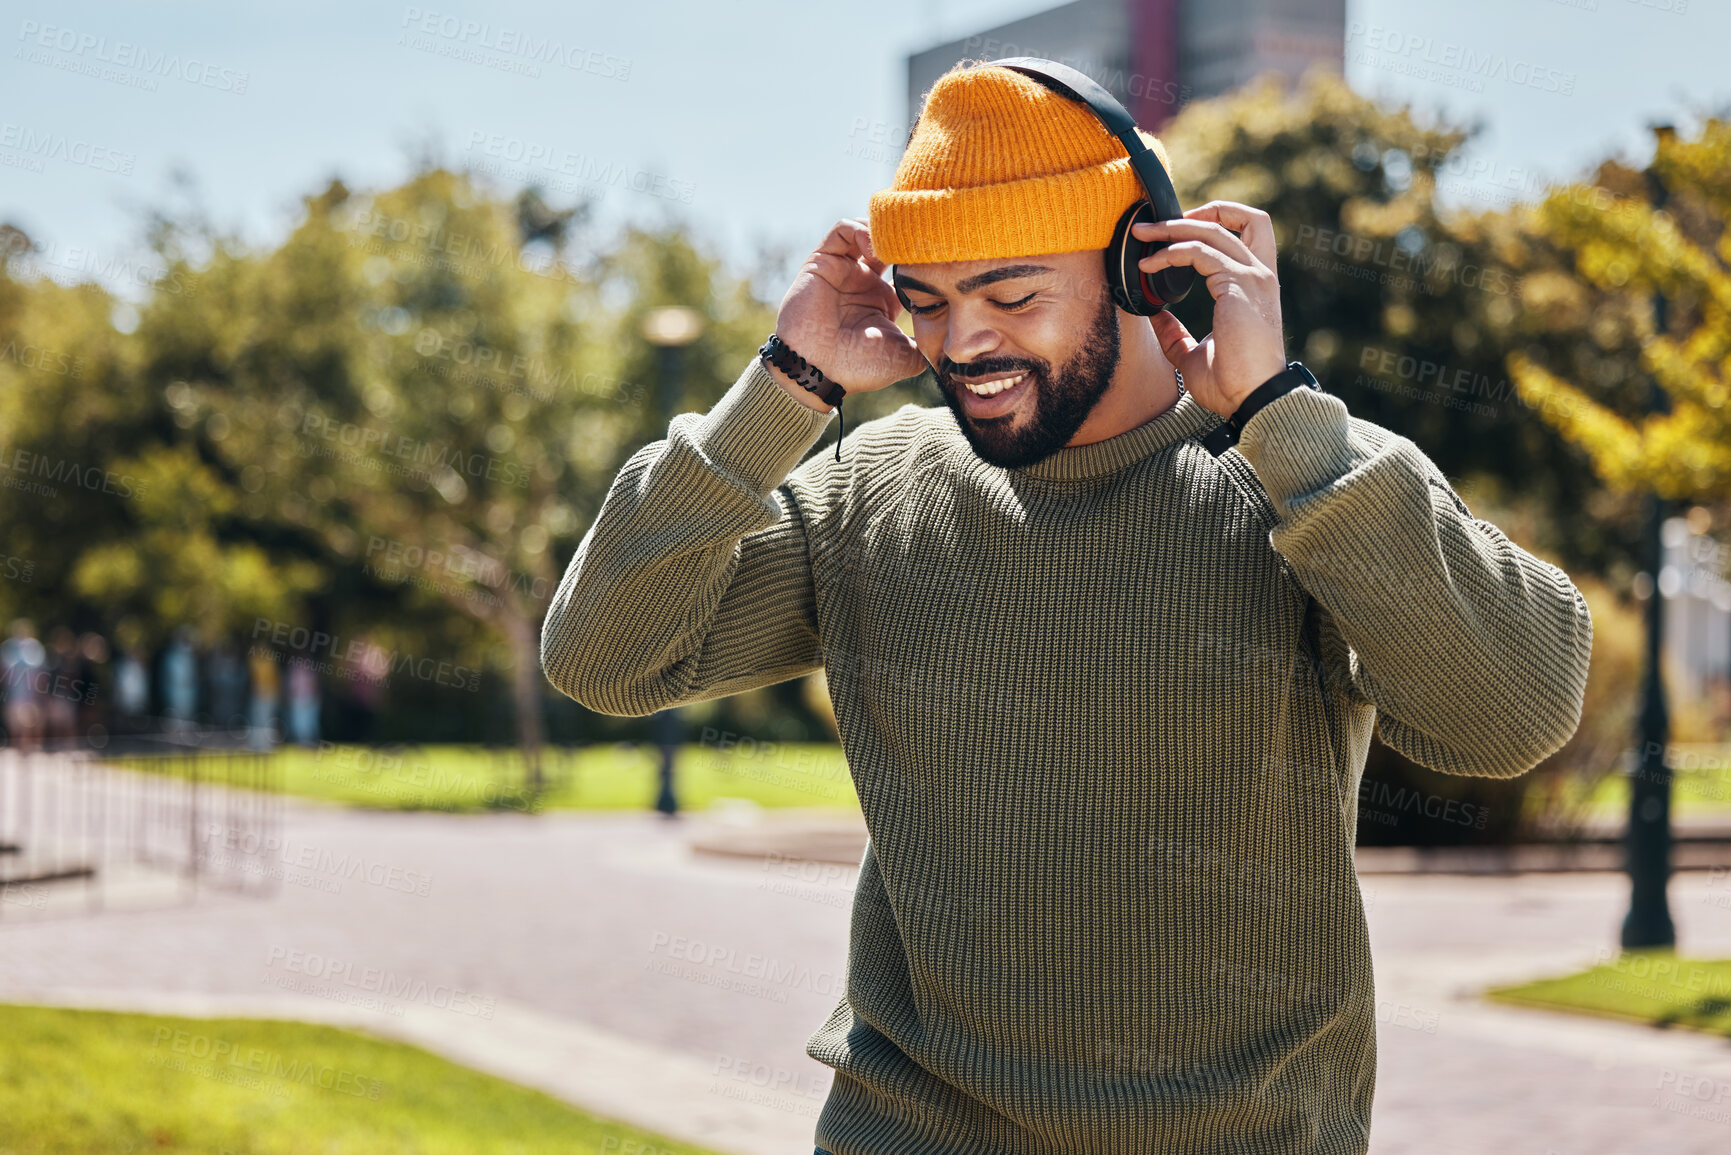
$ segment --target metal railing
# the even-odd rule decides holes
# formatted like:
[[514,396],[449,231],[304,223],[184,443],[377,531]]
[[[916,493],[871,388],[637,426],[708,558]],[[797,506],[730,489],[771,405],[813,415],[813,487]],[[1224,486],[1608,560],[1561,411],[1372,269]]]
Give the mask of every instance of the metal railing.
[[32,753],[0,747],[0,918],[48,907],[91,910],[146,901],[184,901],[206,888],[240,894],[270,894],[277,886],[274,872],[256,869],[261,858],[280,842],[281,808],[269,757],[249,750],[166,750],[105,760],[87,749]]

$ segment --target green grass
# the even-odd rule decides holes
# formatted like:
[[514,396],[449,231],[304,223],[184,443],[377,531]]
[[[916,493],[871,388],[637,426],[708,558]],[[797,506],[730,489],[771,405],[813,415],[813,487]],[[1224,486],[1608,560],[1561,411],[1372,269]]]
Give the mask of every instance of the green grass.
[[[1699,814],[1723,814],[1731,816],[1731,746],[1701,743],[1683,743],[1672,746],[1669,756],[1674,765],[1672,779],[1673,806],[1677,811]],[[1586,800],[1590,809],[1598,813],[1621,815],[1627,814],[1630,779],[1621,773],[1609,775],[1599,783]]]
[[1614,961],[1576,974],[1490,990],[1486,996],[1497,1002],[1622,1019],[1660,1027],[1679,1027],[1731,1037],[1731,960],[1686,960],[1668,951],[1627,952]]
[[[1731,817],[1731,776],[1720,778],[1697,775],[1678,774],[1673,777],[1672,807],[1675,812],[1694,814],[1714,814]],[[1591,812],[1623,817],[1628,812],[1630,779],[1622,775],[1614,775],[1601,782],[1588,798],[1587,804]]]
[[[460,746],[411,747],[398,750],[333,745],[315,749],[285,748],[270,755],[277,790],[288,794],[370,808],[462,812],[545,809],[640,810],[648,808],[656,796],[658,756],[652,747],[591,746],[574,752],[552,751],[543,760],[549,787],[538,800],[525,794],[522,758],[515,753]],[[682,808],[701,811],[721,799],[739,798],[770,808],[809,807],[857,812],[858,803],[840,746],[825,744],[784,744],[725,750],[706,745],[682,746],[675,763],[676,792]],[[162,766],[147,759],[116,758],[113,763],[142,769]],[[210,774],[221,769],[222,755],[210,755]],[[168,772],[183,773],[183,764],[169,764]]]
[[[543,766],[550,784],[539,800],[526,796],[521,758],[514,752],[444,744],[391,750],[331,745],[318,749],[284,748],[270,755],[278,788],[284,793],[369,808],[461,812],[546,809],[641,810],[649,807],[656,794],[657,753],[650,747],[613,745],[549,751]],[[682,808],[701,811],[721,799],[744,799],[768,808],[807,807],[853,812],[859,807],[842,750],[835,744],[766,744],[723,750],[707,744],[682,746],[676,764],[676,789]],[[1684,747],[1673,787],[1673,807],[1679,814],[1731,816],[1731,747]],[[1617,818],[1627,813],[1629,779],[1614,774],[1599,782],[1585,802],[1592,813]],[[145,768],[147,760],[119,758],[115,763]]]
[[[1731,744],[1685,743],[1672,746],[1670,757],[1673,763],[1672,788],[1672,813],[1693,818],[1731,821]],[[1560,796],[1535,791],[1526,801],[1532,817],[1536,818],[1546,805],[1554,801],[1579,811],[1592,820],[1620,822],[1628,815],[1631,780],[1625,773],[1613,772],[1601,777],[1589,787],[1581,778],[1559,784]]]
[[615,1155],[703,1155],[702,1150],[594,1117],[547,1095],[453,1064],[420,1049],[346,1030],[291,1022],[243,1019],[205,1020],[0,1004],[0,1154],[163,1152],[227,1155],[301,1155],[307,1153],[415,1152],[419,1155],[527,1155],[532,1152],[609,1152]]

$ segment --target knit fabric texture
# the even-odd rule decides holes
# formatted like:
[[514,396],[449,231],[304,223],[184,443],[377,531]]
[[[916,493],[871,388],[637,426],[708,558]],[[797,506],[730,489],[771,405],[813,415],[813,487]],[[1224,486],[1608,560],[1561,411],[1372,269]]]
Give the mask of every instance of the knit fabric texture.
[[[873,194],[868,205],[874,255],[889,264],[906,264],[998,258],[1107,248],[1117,221],[1128,206],[1146,197],[1122,145],[1086,107],[1009,68],[988,65],[960,66],[942,75],[929,91],[890,188]],[[1137,131],[1171,173],[1164,146],[1151,133]]]
[[806,1048],[836,1072],[813,1141],[833,1155],[1361,1154],[1367,1151],[1375,1070],[1375,998],[1365,916],[1353,862],[1358,787],[1372,731],[1417,762],[1450,774],[1515,777],[1558,748],[1577,727],[1593,632],[1586,604],[1567,577],[1473,515],[1414,443],[1350,415],[1340,398],[1305,389],[1280,397],[1249,420],[1239,446],[1215,459],[1197,442],[1220,421],[1188,396],[1139,428],[1009,471],[977,458],[947,408],[906,407],[851,431],[842,463],[810,451],[828,420],[781,389],[755,359],[708,414],[683,414],[625,463],[559,585],[543,630],[542,665],[556,687],[598,712],[638,716],[825,670],[849,767],[870,833],[854,894],[844,994]]

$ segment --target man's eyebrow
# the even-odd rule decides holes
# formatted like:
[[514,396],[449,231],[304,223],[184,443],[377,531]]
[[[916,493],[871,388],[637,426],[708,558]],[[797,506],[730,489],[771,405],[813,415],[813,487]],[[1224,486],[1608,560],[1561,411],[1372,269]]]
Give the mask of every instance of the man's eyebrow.
[[1027,264],[998,267],[958,282],[955,289],[960,293],[966,294],[1000,281],[1053,272],[1051,267]]
[[[1052,267],[1029,264],[1019,264],[998,267],[957,282],[955,288],[958,293],[965,294],[1001,281],[1053,272]],[[912,289],[936,296],[943,296],[940,291],[925,283],[905,274],[898,267],[893,277],[896,284],[905,289]]]
[[896,286],[906,289],[912,289],[930,294],[934,296],[942,296],[937,289],[915,278],[902,273],[898,266],[892,278]]

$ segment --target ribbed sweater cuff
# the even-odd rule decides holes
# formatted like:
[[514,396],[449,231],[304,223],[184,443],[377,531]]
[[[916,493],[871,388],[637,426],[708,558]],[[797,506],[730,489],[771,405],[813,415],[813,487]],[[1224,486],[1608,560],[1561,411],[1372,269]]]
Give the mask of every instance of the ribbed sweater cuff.
[[737,381],[696,425],[692,438],[705,457],[765,495],[783,482],[805,453],[818,441],[833,414],[813,410],[786,392],[755,355]]
[[1259,410],[1245,425],[1237,448],[1250,463],[1269,496],[1284,517],[1290,502],[1323,489],[1369,459],[1370,453],[1353,443],[1347,407],[1339,397],[1310,389],[1295,389]]

